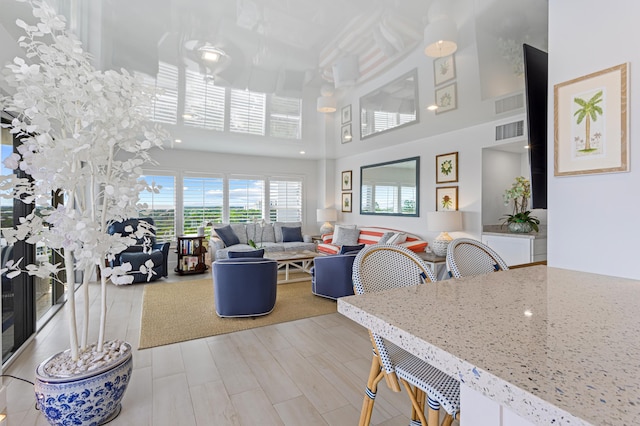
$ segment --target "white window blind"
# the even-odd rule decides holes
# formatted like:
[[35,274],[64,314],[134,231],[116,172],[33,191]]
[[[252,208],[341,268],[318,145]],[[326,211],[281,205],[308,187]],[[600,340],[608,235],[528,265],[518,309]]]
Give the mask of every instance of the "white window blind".
[[374,191],[375,207],[376,205],[375,211],[383,213],[398,213],[399,210],[398,205],[399,196],[398,198],[398,187],[392,186],[376,185]]
[[361,189],[362,194],[361,195],[361,210],[365,212],[370,212],[374,211],[373,206],[373,187],[369,184],[362,184]]
[[273,137],[293,139],[301,139],[301,99],[280,97],[272,95],[270,97],[270,136]]
[[302,181],[276,180],[269,181],[269,197],[270,203],[269,218],[270,222],[297,222],[302,221]]
[[374,125],[374,132],[382,131],[398,126],[398,114],[396,113],[380,111],[374,111],[373,115]]
[[192,234],[197,232],[197,228],[208,222],[215,223],[221,223],[223,210],[223,179],[214,177],[185,177],[183,180],[183,213],[184,227],[183,232],[186,234]]
[[265,184],[263,180],[245,179],[229,179],[229,221],[233,223],[242,223],[251,222],[255,219],[260,219],[264,216],[262,214],[264,203],[264,194]]
[[266,95],[262,93],[251,92],[243,90],[231,89],[230,94],[230,105],[229,112],[230,116],[229,131],[237,133],[244,133],[265,136]]
[[142,79],[144,83],[150,87],[154,87],[157,92],[156,97],[153,102],[152,107],[148,114],[149,119],[153,121],[171,124],[176,124],[177,120],[178,90],[178,67],[160,61],[158,73],[156,77],[151,77],[143,73],[133,73]]
[[409,187],[403,186],[401,188],[401,212],[405,214],[411,214],[416,213],[416,187],[414,186]]
[[158,193],[144,191],[140,193],[140,203],[146,204],[146,208],[140,212],[140,217],[150,217],[154,219],[156,230],[156,236],[158,241],[167,242],[173,241],[175,236],[175,216],[176,204],[175,200],[176,188],[174,176],[168,176],[150,175],[140,177],[152,186],[160,186]]
[[206,80],[202,74],[191,70],[186,70],[184,119],[184,124],[187,125],[220,131],[224,131],[225,111],[225,89],[214,85],[212,81]]

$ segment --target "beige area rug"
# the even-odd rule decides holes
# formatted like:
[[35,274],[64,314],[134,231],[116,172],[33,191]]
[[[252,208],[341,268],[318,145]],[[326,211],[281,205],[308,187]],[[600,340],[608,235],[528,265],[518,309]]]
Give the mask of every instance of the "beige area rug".
[[212,279],[187,280],[176,282],[147,284],[144,289],[140,333],[139,349],[143,349],[158,346],[227,333],[336,312],[336,301],[312,295],[310,281],[278,285],[276,305],[273,311],[268,315],[251,318],[219,318],[215,311]]

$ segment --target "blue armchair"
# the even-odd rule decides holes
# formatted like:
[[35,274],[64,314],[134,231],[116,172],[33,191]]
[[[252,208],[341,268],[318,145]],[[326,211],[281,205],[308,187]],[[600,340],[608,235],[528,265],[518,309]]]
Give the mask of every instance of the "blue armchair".
[[[131,263],[132,271],[130,274],[134,276],[134,283],[147,281],[147,274],[134,272],[149,259],[153,260],[154,265],[153,269],[155,273],[150,280],[155,280],[159,278],[168,276],[168,260],[170,243],[157,243],[155,239],[155,232],[152,237],[148,237],[146,242],[141,239],[115,257],[110,266],[112,267],[119,266],[124,263]],[[135,231],[140,220],[148,223],[153,226],[155,221],[151,218],[135,218],[111,224],[108,229],[108,234],[120,234],[126,236],[130,234],[124,230],[127,226],[131,225]],[[145,244],[151,248],[151,252],[144,252]]]
[[218,316],[223,317],[247,317],[265,315],[271,312],[275,307],[277,288],[277,264],[275,260],[259,258],[246,258],[219,259],[213,262],[213,278],[215,309]]
[[314,259],[314,266],[311,270],[312,276],[312,291],[315,295],[328,298],[333,299],[354,294],[352,276],[352,268],[357,252],[327,256],[319,256]]

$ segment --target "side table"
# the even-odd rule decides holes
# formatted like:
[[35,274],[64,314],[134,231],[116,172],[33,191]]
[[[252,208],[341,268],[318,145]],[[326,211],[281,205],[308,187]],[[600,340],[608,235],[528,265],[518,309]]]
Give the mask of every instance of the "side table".
[[425,252],[419,252],[418,255],[431,269],[438,281],[444,280],[450,278],[447,272],[446,261],[446,257],[437,256],[432,251],[431,253]]

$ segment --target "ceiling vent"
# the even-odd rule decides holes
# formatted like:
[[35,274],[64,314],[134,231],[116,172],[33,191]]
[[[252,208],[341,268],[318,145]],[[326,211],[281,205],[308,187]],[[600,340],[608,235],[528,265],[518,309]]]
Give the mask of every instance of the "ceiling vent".
[[495,111],[496,115],[515,110],[520,109],[524,107],[524,95],[521,93],[515,95],[500,99],[495,101]]
[[496,135],[495,140],[497,141],[525,135],[524,134],[524,120],[513,122],[502,125],[496,126]]

